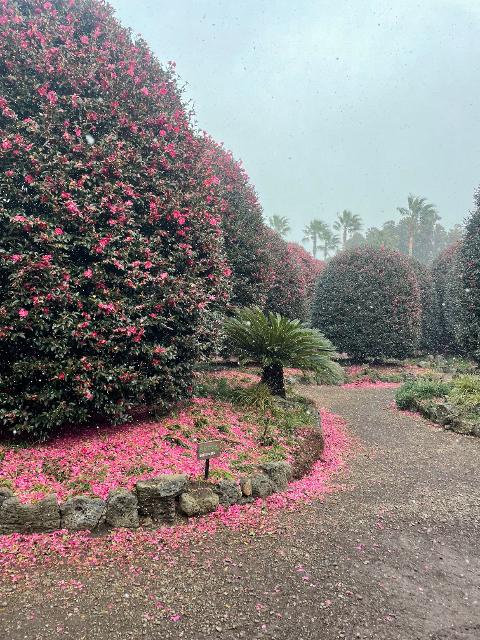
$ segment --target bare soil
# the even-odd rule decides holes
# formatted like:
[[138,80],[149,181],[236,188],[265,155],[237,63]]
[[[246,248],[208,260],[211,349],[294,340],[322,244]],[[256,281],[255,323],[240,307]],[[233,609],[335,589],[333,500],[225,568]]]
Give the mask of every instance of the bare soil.
[[[401,640],[476,640],[480,639],[480,439],[450,433],[391,409],[393,389],[354,389],[305,387],[301,390],[316,402],[344,416],[355,439],[357,454],[350,462],[349,474],[335,479],[346,487],[298,511],[280,513],[275,531],[270,535],[225,531],[174,557],[139,562],[143,571],[124,572],[114,560],[109,566],[76,568],[62,565],[28,571],[17,584],[0,580],[0,640],[111,639],[235,639],[320,640],[349,639]],[[64,584],[77,579],[84,587],[79,591]]]

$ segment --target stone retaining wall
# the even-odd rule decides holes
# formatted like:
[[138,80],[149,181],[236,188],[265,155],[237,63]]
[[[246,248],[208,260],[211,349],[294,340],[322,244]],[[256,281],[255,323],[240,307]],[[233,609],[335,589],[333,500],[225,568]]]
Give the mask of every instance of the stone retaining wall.
[[215,511],[219,505],[228,506],[235,504],[244,504],[286,489],[292,473],[291,466],[285,462],[270,462],[259,466],[255,473],[241,479],[239,483],[231,480],[222,480],[216,484],[205,483],[200,486],[192,482],[184,475],[176,474],[160,476],[156,478],[137,482],[133,492],[121,488],[111,491],[107,499],[83,495],[70,497],[64,502],[59,504],[55,495],[48,496],[38,502],[27,504],[22,504],[9,488],[0,487],[0,534],[50,532],[62,529],[73,531],[85,530],[100,531],[109,528],[125,528],[134,529],[142,525],[174,523],[177,518],[201,516]]

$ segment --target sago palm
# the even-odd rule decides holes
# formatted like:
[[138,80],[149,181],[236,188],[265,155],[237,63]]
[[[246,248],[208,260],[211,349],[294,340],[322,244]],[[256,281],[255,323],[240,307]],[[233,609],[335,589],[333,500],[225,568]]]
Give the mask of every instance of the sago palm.
[[348,238],[348,235],[361,230],[362,228],[362,224],[360,216],[358,214],[354,214],[348,210],[343,210],[342,214],[337,214],[337,219],[333,225],[334,229],[342,232],[342,242],[344,249]]
[[268,219],[269,226],[281,236],[284,237],[289,233],[291,229],[290,227],[288,218],[285,216],[281,216],[274,214]]
[[227,348],[243,362],[254,363],[262,367],[262,383],[266,384],[274,395],[285,397],[284,367],[293,367],[322,374],[331,382],[337,381],[340,376],[339,365],[331,359],[335,347],[319,331],[307,328],[298,320],[291,320],[276,313],[264,312],[257,307],[239,309],[235,316],[227,320],[225,327]]
[[436,210],[435,205],[427,202],[426,198],[412,195],[414,194],[409,194],[408,199],[408,207],[399,207],[398,210],[401,215],[405,217],[408,223],[408,255],[412,258],[413,252],[414,238],[420,221],[429,219],[437,221],[436,220],[440,219]]

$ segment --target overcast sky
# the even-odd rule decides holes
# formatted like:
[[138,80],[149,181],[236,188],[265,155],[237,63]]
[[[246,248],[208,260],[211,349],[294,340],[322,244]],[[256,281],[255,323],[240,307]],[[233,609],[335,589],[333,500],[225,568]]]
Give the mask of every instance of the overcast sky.
[[337,212],[347,208],[361,215],[368,227],[396,217],[396,207],[403,205],[409,192],[425,196],[436,205],[446,227],[462,221],[472,205],[472,193],[480,181],[480,0],[204,0],[112,0],[119,19],[143,36],[162,62],[175,59],[180,77],[187,83],[186,96],[194,102],[198,124],[241,158],[258,192],[266,217],[274,213],[290,217],[294,238],[300,239],[303,226],[315,216],[332,223]]

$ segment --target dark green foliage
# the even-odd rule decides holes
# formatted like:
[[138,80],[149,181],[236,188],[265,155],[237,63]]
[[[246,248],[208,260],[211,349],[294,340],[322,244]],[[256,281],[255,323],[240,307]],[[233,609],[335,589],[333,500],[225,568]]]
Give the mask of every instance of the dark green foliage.
[[435,295],[431,270],[414,258],[411,263],[416,276],[420,292],[421,310],[421,328],[419,346],[419,350],[429,353],[435,352],[435,337],[434,328],[436,324],[436,314]]
[[225,326],[227,349],[242,360],[260,365],[263,369],[262,380],[274,394],[284,396],[285,391],[283,367],[293,367],[326,374],[335,379],[339,374],[339,367],[331,360],[334,350],[330,342],[316,330],[305,328],[298,320],[292,320],[270,312],[263,313],[258,307],[240,309],[235,316],[227,321]]
[[475,194],[476,208],[467,223],[464,240],[459,254],[459,258],[463,288],[462,296],[462,306],[464,317],[464,330],[460,338],[462,345],[467,353],[480,362],[480,190]]
[[421,309],[420,304],[420,290],[410,262],[398,253],[387,249],[375,249],[368,246],[346,251],[334,257],[320,276],[313,309],[312,324],[321,331],[335,344],[338,350],[345,352],[355,361],[382,360],[389,358],[404,358],[414,353],[420,336]]
[[431,273],[433,288],[433,311],[429,331],[429,342],[432,353],[449,354],[456,354],[459,350],[456,335],[459,331],[459,327],[455,325],[460,313],[458,298],[460,294],[459,289],[461,285],[457,263],[457,256],[459,249],[459,243],[455,243],[443,251],[433,262]]
[[396,405],[403,410],[416,410],[417,406],[416,401],[423,400],[434,398],[439,398],[447,396],[451,389],[451,385],[442,381],[424,378],[420,378],[414,381],[409,381],[402,385],[397,391],[395,395]]

